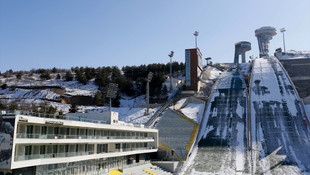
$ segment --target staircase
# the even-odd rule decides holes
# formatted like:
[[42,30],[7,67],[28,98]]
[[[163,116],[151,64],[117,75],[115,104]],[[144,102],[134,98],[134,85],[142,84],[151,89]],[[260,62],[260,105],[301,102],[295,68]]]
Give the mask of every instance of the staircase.
[[167,171],[166,170],[155,165],[150,165],[148,166],[142,166],[142,167],[140,166],[136,167],[129,172],[121,174],[122,175],[172,175],[172,173]]
[[151,126],[154,122],[166,108],[170,106],[175,100],[183,90],[184,89],[184,85],[182,86],[177,90],[175,91],[174,95],[171,96],[168,100],[160,109],[156,111],[154,115],[146,122],[145,126],[147,127]]

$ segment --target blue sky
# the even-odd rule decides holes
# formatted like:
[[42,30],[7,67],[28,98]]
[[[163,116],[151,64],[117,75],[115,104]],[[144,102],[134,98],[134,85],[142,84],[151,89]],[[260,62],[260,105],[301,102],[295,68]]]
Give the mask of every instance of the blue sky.
[[[272,26],[278,29],[282,27],[286,27],[286,49],[303,50],[310,50],[310,0],[304,0],[195,0],[146,0],[25,0],[0,0],[0,71],[3,72],[10,69],[17,70],[29,70],[33,68],[68,68],[78,66],[87,66],[92,67],[116,65],[120,67],[127,65],[136,65],[154,63],[167,63],[169,59],[168,55],[172,49],[175,53],[173,60],[184,61],[184,50],[195,46],[193,34],[195,30],[199,31],[198,46],[202,52],[204,57],[212,57],[213,62],[233,62],[234,46],[236,42],[244,40],[252,42],[252,50],[247,53],[247,57],[251,55],[258,56],[258,50],[257,41],[254,34],[254,30],[263,26]],[[278,30],[278,35],[272,40],[270,49],[272,54],[276,48],[282,47],[282,35]]]

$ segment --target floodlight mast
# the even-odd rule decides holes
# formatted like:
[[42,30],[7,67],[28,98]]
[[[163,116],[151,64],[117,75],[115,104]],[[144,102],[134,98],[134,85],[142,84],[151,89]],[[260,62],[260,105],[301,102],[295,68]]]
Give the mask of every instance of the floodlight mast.
[[172,90],[172,58],[174,54],[174,53],[172,50],[171,52],[168,56],[170,57],[170,93]]
[[197,46],[197,37],[199,34],[198,30],[197,32],[196,30],[193,35],[195,36],[195,48],[199,48]]
[[118,84],[114,83],[109,83],[108,88],[107,97],[109,97],[109,110],[111,114],[112,99],[111,101],[111,99],[116,97],[116,94],[118,90]]
[[283,42],[284,52],[286,52],[285,46],[285,42],[284,31],[285,33],[286,29],[284,27],[280,29],[281,30],[279,31],[283,33]]
[[152,71],[151,73],[150,71],[148,74],[147,80],[146,78],[147,84],[147,92],[146,96],[147,106],[146,114],[144,115],[149,115],[149,84],[152,79],[153,75]]

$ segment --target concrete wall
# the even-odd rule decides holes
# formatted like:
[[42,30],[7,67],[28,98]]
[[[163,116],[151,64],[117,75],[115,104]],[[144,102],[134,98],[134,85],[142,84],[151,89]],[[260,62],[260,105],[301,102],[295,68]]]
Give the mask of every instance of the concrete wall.
[[289,75],[295,86],[298,93],[301,98],[305,98],[310,96],[310,58],[301,58],[299,59],[281,59],[280,61],[283,66]]
[[178,161],[155,161],[157,162],[152,162],[153,165],[156,165],[167,170],[167,171],[174,172],[175,172],[177,167],[179,163]]

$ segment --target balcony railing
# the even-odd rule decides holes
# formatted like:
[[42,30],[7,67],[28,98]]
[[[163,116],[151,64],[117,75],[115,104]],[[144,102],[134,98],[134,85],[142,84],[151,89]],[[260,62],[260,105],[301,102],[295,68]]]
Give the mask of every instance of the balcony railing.
[[130,136],[94,136],[76,135],[63,135],[57,134],[59,135],[51,134],[44,134],[46,135],[38,134],[33,134],[21,133],[17,133],[16,136],[16,138],[42,139],[105,139],[109,140],[114,139],[133,139],[146,140],[155,139],[152,137],[148,137]]
[[[94,154],[93,150],[88,152],[73,152],[55,153],[41,154],[25,155],[15,156],[14,159],[16,161],[21,161],[37,159],[55,158],[71,157],[78,156],[82,156]],[[116,149],[107,153],[97,153],[100,154],[104,154],[120,152],[125,152],[141,150],[145,150],[156,149],[153,147],[142,147],[138,148],[132,148],[120,149]]]
[[[106,121],[100,120],[95,120],[84,118],[71,116],[61,115],[51,114],[41,113],[37,113],[25,111],[15,110],[0,110],[0,115],[6,116],[19,115],[24,115],[33,117],[48,118],[55,119],[59,119],[75,121],[87,122],[101,124],[110,124]],[[118,125],[123,126],[140,128],[144,128],[145,126],[142,124],[137,124],[131,125],[127,123],[121,123]],[[148,127],[146,128],[155,129],[155,127],[154,127]]]

